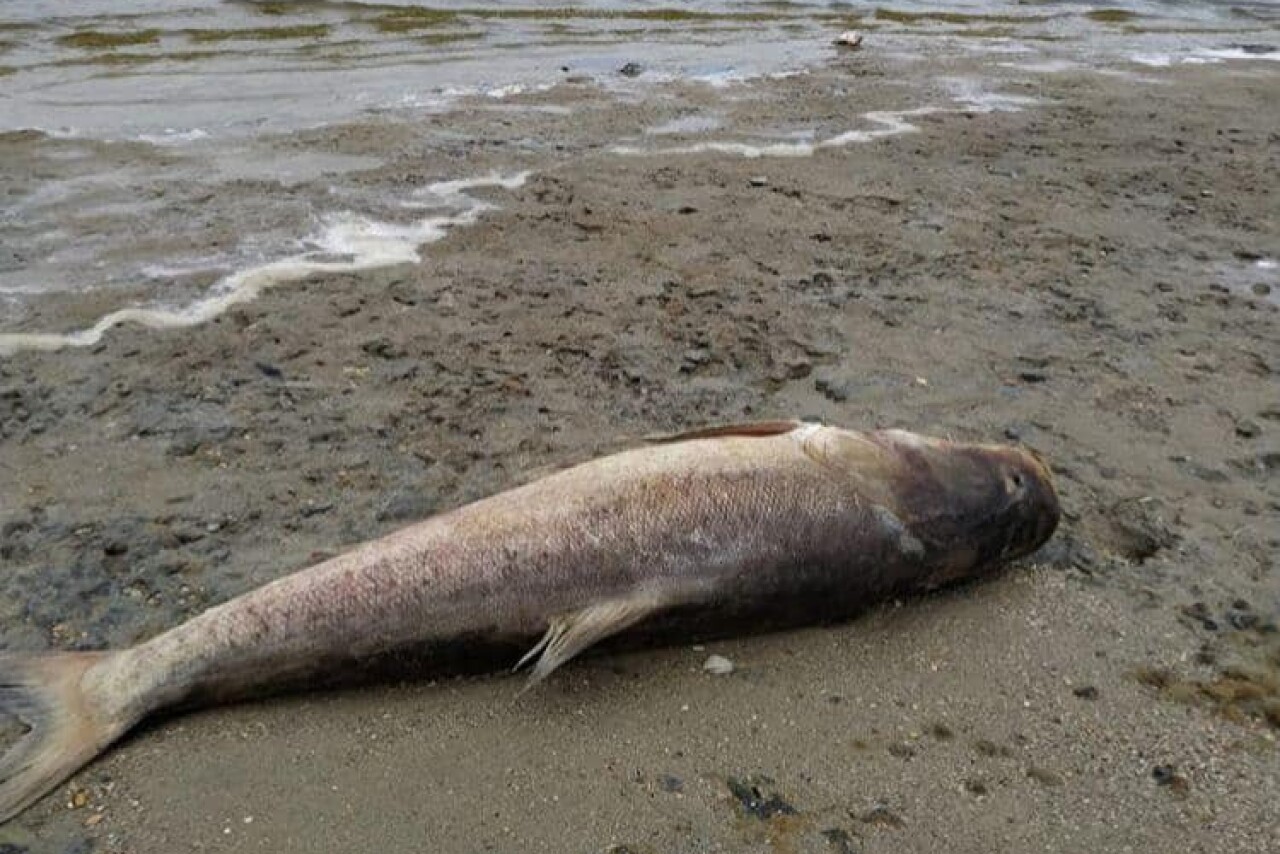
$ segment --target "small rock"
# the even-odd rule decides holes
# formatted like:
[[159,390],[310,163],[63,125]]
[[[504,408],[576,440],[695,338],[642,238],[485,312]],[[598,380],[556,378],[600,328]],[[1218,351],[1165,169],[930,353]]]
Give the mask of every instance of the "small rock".
[[813,365],[812,361],[802,356],[787,360],[784,366],[786,377],[793,380],[797,379],[801,379],[809,375],[812,371]]
[[688,349],[683,355],[683,359],[680,369],[682,372],[689,373],[699,367],[710,363],[712,359],[712,355],[710,350],[704,347]]
[[1207,605],[1200,600],[1189,605],[1182,606],[1180,610],[1183,615],[1199,623],[1206,631],[1217,631],[1220,627],[1216,619],[1214,619]]
[[725,657],[718,655],[710,655],[703,664],[703,670],[711,674],[719,676],[728,675],[734,672],[735,666],[731,660]]
[[1262,282],[1256,282],[1251,287],[1252,292],[1256,295],[1261,296],[1268,296],[1272,292],[1272,288],[1270,284]]
[[617,72],[624,76],[632,78],[637,77],[642,74],[644,69],[639,63],[633,61],[625,63]]
[[906,742],[896,742],[888,746],[888,752],[892,755],[901,759],[909,759],[915,756],[916,752],[915,748]]
[[1079,698],[1092,701],[1097,699],[1099,695],[1098,689],[1095,686],[1089,685],[1077,687],[1073,691],[1073,695]]
[[1172,765],[1165,764],[1156,766],[1151,770],[1152,777],[1158,785],[1171,785],[1176,777],[1176,772]]
[[1063,778],[1056,773],[1047,769],[1037,766],[1030,766],[1026,772],[1028,777],[1045,786],[1050,787],[1056,787],[1063,785]]
[[109,556],[119,556],[125,554],[128,550],[128,545],[125,541],[114,538],[110,538],[103,543],[103,552]]
[[847,400],[853,390],[853,383],[828,376],[820,376],[815,379],[814,384],[815,389],[828,399],[834,402],[843,402]]
[[271,364],[260,361],[255,361],[254,366],[265,376],[272,379],[283,379],[283,373],[281,369]]
[[848,49],[857,49],[861,46],[864,36],[859,32],[850,30],[841,33],[833,40],[833,44],[840,47]]
[[401,346],[391,341],[385,337],[379,336],[363,343],[361,349],[369,355],[385,359],[403,358],[408,352]]
[[1256,422],[1249,419],[1241,419],[1235,423],[1235,431],[1237,435],[1243,438],[1255,438],[1260,434],[1261,428]]
[[836,854],[854,854],[858,850],[852,837],[847,831],[837,827],[821,830],[821,835],[826,839],[832,851]]
[[301,515],[308,518],[325,513],[332,509],[334,505],[332,501],[320,501],[318,502],[309,502],[301,508]]
[[769,179],[765,176],[753,176],[749,178],[749,185],[756,188],[767,187],[769,184]]
[[1259,616],[1246,608],[1244,609],[1233,607],[1227,610],[1226,615],[1227,622],[1235,629],[1239,631],[1243,631],[1256,628],[1260,624]]
[[905,826],[905,821],[885,805],[880,804],[861,814],[858,819],[863,823],[895,828],[901,828]]
[[747,815],[764,821],[779,815],[798,815],[798,810],[773,790],[773,781],[765,775],[746,780],[727,778],[726,784],[741,808]]
[[678,777],[667,774],[660,777],[658,782],[661,789],[666,792],[673,793],[678,793],[683,791],[683,781]]

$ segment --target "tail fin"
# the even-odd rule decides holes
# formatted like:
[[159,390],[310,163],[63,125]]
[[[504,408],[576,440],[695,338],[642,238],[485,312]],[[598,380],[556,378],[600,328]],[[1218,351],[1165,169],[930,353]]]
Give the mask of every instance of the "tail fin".
[[0,758],[0,824],[7,822],[82,767],[121,735],[132,722],[109,720],[113,715],[92,697],[81,682],[88,668],[117,653],[68,653],[28,656],[0,654],[0,714],[16,717],[29,728]]

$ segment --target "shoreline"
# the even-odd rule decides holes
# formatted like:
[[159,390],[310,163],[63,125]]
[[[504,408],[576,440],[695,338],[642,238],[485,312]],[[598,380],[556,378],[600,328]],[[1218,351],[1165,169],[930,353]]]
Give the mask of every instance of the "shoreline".
[[[576,157],[671,116],[653,104],[620,104],[568,117],[538,113],[514,130],[488,110],[459,115],[456,129],[478,142],[422,161],[410,135],[392,137],[403,151],[362,176],[369,187],[424,186],[458,163],[480,174],[499,164],[485,143],[544,131],[551,145],[567,140],[566,120],[583,141],[493,200],[499,207],[430,246],[418,264],[303,278],[195,328],[112,334],[88,349],[20,353],[0,361],[0,469],[12,483],[0,513],[0,637],[10,649],[122,645],[332,552],[509,485],[541,468],[593,456],[671,427],[784,416],[1031,444],[1053,463],[1067,516],[1050,546],[991,581],[882,609],[840,626],[583,660],[517,702],[512,679],[453,680],[267,701],[176,717],[144,728],[0,833],[0,843],[59,851],[87,837],[99,852],[417,850],[428,841],[445,850],[832,851],[887,847],[900,851],[1093,848],[1263,850],[1276,800],[1277,583],[1277,308],[1264,294],[1227,288],[1211,271],[1274,255],[1276,73],[1200,65],[1169,71],[1177,86],[1145,86],[1094,74],[1032,75],[999,91],[1042,99],[1027,111],[919,116],[917,132],[792,159]],[[738,109],[763,128],[846,114],[893,107],[899,67],[868,54],[805,76],[761,83]],[[356,154],[387,145],[371,128],[331,131],[335,150]],[[971,70],[955,62],[915,71],[922,92]],[[710,652],[733,659],[735,673],[715,678],[700,667]],[[709,102],[691,88],[678,106],[693,113]],[[752,801],[790,806],[764,816]]]

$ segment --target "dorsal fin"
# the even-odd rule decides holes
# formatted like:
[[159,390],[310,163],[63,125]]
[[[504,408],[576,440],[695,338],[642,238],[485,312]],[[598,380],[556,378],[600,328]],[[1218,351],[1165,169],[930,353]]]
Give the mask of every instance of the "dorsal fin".
[[795,420],[775,420],[756,422],[712,426],[674,434],[646,436],[645,441],[652,444],[668,444],[700,439],[732,436],[749,437],[766,437],[787,434],[805,425],[803,421]]

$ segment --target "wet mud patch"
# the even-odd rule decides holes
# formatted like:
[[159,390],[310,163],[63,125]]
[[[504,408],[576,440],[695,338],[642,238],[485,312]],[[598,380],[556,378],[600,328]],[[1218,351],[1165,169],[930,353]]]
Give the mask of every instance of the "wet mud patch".
[[1206,644],[1197,656],[1199,663],[1209,671],[1201,675],[1183,674],[1172,668],[1145,666],[1134,671],[1133,677],[1169,701],[1209,708],[1226,719],[1241,724],[1261,724],[1280,731],[1280,632],[1272,619],[1255,628],[1231,632],[1216,642]]

